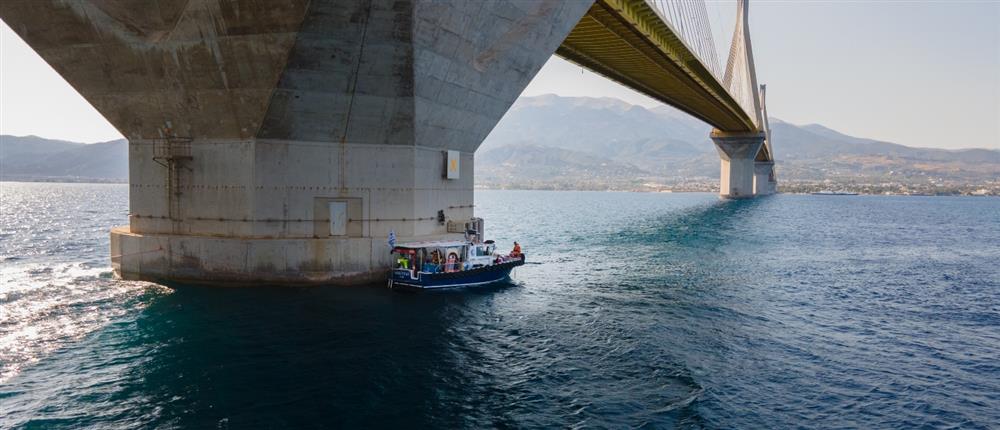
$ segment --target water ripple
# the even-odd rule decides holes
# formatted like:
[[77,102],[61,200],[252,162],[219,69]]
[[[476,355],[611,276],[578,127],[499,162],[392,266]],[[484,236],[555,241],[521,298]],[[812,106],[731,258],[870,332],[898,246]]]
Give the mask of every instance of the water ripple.
[[111,279],[107,261],[107,226],[126,222],[126,186],[3,183],[0,234],[0,400],[3,404],[1,428],[309,428],[336,427],[803,428],[989,428],[1000,421],[1000,266],[1000,199],[781,196],[745,202],[721,202],[713,195],[526,192],[477,192],[477,213],[487,218],[487,233],[505,245],[518,238],[533,262],[517,270],[513,285],[462,292],[402,294],[379,288],[275,288],[217,289],[177,286],[173,289]]

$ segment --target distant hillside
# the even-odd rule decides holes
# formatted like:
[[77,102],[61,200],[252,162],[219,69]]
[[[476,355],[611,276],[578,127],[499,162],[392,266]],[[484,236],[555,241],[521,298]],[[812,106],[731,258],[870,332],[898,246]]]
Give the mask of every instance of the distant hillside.
[[997,179],[1000,175],[1000,150],[974,149],[951,150],[910,147],[898,144],[848,136],[816,124],[803,126],[798,126],[778,121],[772,121],[775,151],[779,159],[779,166],[783,166],[783,176],[792,179],[841,179],[854,177],[867,179],[896,180],[903,182],[917,182],[923,179],[931,179],[969,183],[980,183]]
[[3,135],[0,138],[0,178],[7,180],[17,180],[126,181],[128,177],[128,160],[127,143],[125,139],[92,144],[86,144],[46,139],[35,136],[26,136],[22,137]]
[[[708,136],[711,127],[666,105],[649,109],[610,98],[544,96],[519,98],[476,153],[476,179],[479,186],[547,188],[634,189],[649,183],[670,185],[694,182],[717,185],[720,160]],[[951,150],[919,148],[849,136],[817,124],[799,126],[771,118],[779,184],[787,185],[796,181],[859,184],[1000,184],[1000,151],[988,149]],[[79,180],[126,181],[128,176],[126,140],[86,144],[33,137],[0,136],[0,178],[11,180]]]
[[610,98],[582,98],[545,95],[536,97],[521,97],[512,107],[484,142],[479,150],[487,150],[498,146],[523,144],[562,148],[577,151],[584,151],[602,155],[609,150],[615,150],[622,143],[634,150],[649,145],[658,147],[671,146],[681,157],[715,150],[695,144],[708,142],[708,127],[700,122],[674,114],[672,110],[650,110]]
[[[581,182],[590,182],[592,172],[616,187],[626,188],[639,182],[650,181],[671,184],[700,178],[706,181],[716,181],[719,173],[719,158],[708,136],[711,127],[668,106],[649,109],[606,98],[564,97],[546,95],[519,99],[477,152],[476,181],[491,186],[515,186],[520,178],[530,178],[532,186],[536,186],[544,172],[559,171],[550,180],[561,183],[571,182],[572,172],[579,171],[579,159],[599,160],[613,166],[631,166],[633,170],[593,168],[576,175]],[[773,141],[781,181],[814,181],[919,183],[928,182],[984,183],[997,180],[1000,175],[1000,151],[984,149],[949,150],[907,147],[902,145],[848,136],[819,125],[797,126],[771,117]],[[514,157],[515,148],[524,148],[531,156]],[[565,158],[564,169],[560,170],[559,158]]]

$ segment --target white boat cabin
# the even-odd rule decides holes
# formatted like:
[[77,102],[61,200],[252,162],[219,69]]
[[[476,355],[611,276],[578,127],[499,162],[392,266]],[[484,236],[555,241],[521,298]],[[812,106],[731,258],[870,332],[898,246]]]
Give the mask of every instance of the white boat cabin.
[[507,257],[496,252],[496,244],[491,240],[483,242],[451,241],[437,241],[400,244],[396,245],[392,252],[397,255],[394,264],[394,270],[406,270],[415,273],[447,273],[473,269],[496,264],[506,261]]

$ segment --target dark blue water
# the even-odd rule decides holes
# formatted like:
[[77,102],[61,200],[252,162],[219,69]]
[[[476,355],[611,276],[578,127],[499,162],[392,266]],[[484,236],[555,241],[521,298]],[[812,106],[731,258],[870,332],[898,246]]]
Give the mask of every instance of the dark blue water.
[[779,196],[749,201],[719,201],[714,195],[490,191],[477,191],[477,214],[487,219],[487,234],[505,244],[517,238],[533,263],[518,269],[512,286],[473,291],[408,294],[372,287],[218,289],[182,287],[172,289],[110,279],[107,258],[107,226],[126,222],[126,186],[3,183],[0,348],[0,428],[272,428],[383,427],[910,428],[988,428],[1000,426],[1000,198]]

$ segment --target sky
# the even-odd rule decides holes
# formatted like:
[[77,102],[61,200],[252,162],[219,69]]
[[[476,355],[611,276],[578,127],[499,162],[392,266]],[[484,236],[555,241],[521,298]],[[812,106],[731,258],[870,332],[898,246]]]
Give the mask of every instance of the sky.
[[[759,83],[768,85],[768,111],[771,116],[796,124],[821,124],[846,134],[921,147],[954,148],[979,147],[1000,150],[1000,1],[756,1],[750,5],[750,29]],[[31,134],[49,138],[87,142],[114,140],[122,136],[4,23],[0,27],[0,134],[24,135]],[[657,102],[559,58],[551,58],[522,95],[558,94],[568,96],[613,97],[648,107],[657,106]],[[735,16],[735,1],[708,1],[708,8],[718,53],[727,53]]]

